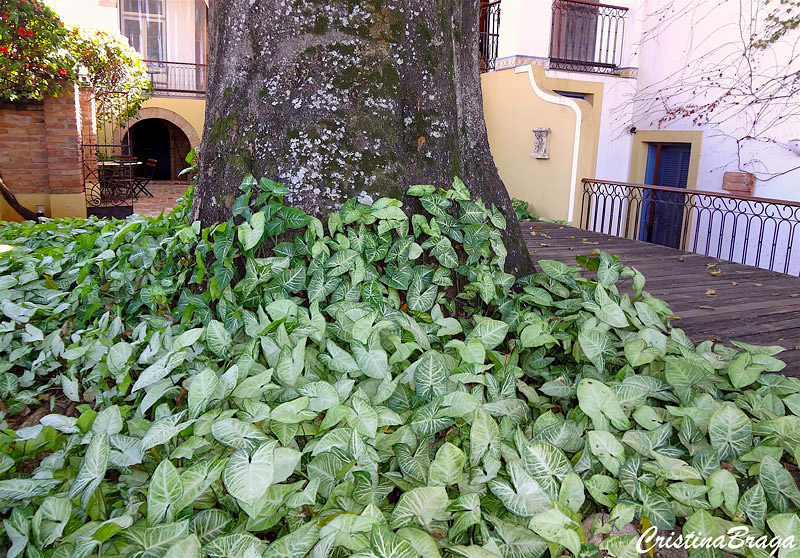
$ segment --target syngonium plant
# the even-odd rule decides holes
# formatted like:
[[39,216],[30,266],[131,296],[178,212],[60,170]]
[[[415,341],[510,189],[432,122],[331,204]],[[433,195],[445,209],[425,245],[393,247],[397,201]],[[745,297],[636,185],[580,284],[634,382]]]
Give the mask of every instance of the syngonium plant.
[[[596,281],[583,276],[579,267],[541,260],[539,273],[518,279],[503,272],[502,213],[471,199],[458,179],[448,191],[420,185],[409,189],[427,213],[406,217],[398,200],[381,199],[369,206],[350,200],[324,224],[282,203],[282,185],[247,177],[232,220],[202,231],[186,221],[186,204],[167,217],[121,221],[68,220],[0,225],[0,240],[15,247],[1,255],[0,387],[6,428],[0,439],[0,509],[7,556],[267,557],[350,556],[361,558],[596,556],[601,549],[619,558],[636,555],[636,534],[612,534],[612,528],[677,527],[709,537],[743,524],[755,535],[800,536],[800,492],[791,474],[800,456],[800,381],[779,374],[778,347],[694,345],[680,329],[670,327],[667,304],[647,294],[643,275],[604,252],[578,262],[596,274]],[[764,557],[770,551],[754,548],[747,556]],[[780,558],[794,558],[797,550],[781,549]]]

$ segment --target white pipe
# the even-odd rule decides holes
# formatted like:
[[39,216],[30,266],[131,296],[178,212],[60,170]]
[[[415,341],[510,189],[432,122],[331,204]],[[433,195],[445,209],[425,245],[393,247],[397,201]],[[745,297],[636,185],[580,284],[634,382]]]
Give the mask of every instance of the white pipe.
[[573,99],[559,95],[551,94],[544,91],[538,86],[533,73],[532,66],[530,64],[522,66],[515,67],[515,73],[520,73],[527,72],[532,88],[537,96],[546,101],[558,105],[570,107],[575,113],[576,117],[570,185],[569,202],[567,219],[568,223],[573,221],[574,207],[575,202],[581,129],[582,123],[582,113],[580,107]]

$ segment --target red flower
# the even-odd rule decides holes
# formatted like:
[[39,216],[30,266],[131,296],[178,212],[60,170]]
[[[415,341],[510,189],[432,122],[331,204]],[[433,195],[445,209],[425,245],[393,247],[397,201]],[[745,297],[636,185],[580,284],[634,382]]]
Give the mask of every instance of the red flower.
[[32,30],[28,30],[27,35],[29,37],[33,37],[34,35],[34,31]]
[[3,17],[3,20],[8,20],[10,16],[8,13],[4,13],[2,17]]
[[7,54],[8,52],[8,48],[5,46],[1,46],[0,48],[0,52],[4,53],[2,54]]
[[62,76],[66,76],[67,73],[65,69],[62,68],[58,70],[58,73]]
[[19,27],[21,28],[18,28],[18,34],[22,36],[24,36],[28,33],[27,32],[23,27]]

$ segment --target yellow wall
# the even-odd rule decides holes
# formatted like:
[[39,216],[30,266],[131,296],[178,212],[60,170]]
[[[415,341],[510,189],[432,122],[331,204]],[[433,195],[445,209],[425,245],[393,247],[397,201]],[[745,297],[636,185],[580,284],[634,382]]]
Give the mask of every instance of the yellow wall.
[[[557,104],[538,95],[531,86],[529,74],[511,69],[482,74],[482,90],[489,143],[500,174],[511,196],[528,201],[536,215],[552,219],[568,219],[569,203],[576,121],[575,111],[569,106]],[[554,95],[553,90],[587,93],[587,100],[573,99],[580,110],[582,120],[576,177],[573,222],[577,221],[581,202],[581,178],[594,175],[596,165],[603,94],[603,83],[547,78],[542,67],[533,66],[534,79],[543,93]],[[533,128],[551,128],[548,150],[549,159],[535,159],[530,156],[534,145]]]
[[194,129],[198,137],[202,137],[206,102],[204,98],[191,98],[154,96],[150,98],[143,104],[142,108],[162,108],[173,112],[184,118]]
[[[45,209],[45,216],[53,218],[64,217],[86,217],[86,205],[85,196],[83,192],[71,194],[41,194],[37,193],[31,194],[16,194],[15,196],[22,206],[35,212],[37,205],[43,205]],[[6,203],[4,199],[0,198],[0,220],[20,222],[22,218]]]

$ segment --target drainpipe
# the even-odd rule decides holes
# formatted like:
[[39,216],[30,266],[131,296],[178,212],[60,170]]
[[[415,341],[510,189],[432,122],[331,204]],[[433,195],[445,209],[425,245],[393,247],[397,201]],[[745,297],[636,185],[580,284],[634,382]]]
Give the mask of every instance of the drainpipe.
[[568,107],[574,111],[576,119],[570,181],[569,202],[567,218],[567,222],[572,222],[574,215],[574,206],[576,195],[576,189],[578,169],[578,162],[582,121],[582,113],[580,108],[576,101],[567,97],[546,92],[540,88],[535,79],[532,67],[530,64],[527,65],[515,67],[515,73],[528,73],[531,86],[535,94],[540,98],[550,103]]

